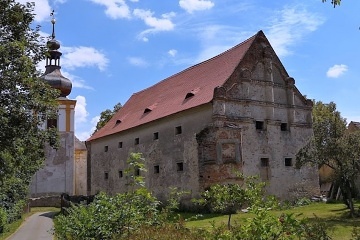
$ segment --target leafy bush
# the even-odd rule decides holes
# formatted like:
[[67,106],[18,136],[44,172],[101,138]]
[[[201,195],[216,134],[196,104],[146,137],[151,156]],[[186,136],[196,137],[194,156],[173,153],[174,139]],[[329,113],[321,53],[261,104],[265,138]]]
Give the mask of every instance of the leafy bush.
[[2,208],[0,208],[0,233],[2,233],[6,230],[5,229],[7,222],[7,216],[6,211]]
[[55,235],[60,239],[108,239],[119,238],[128,234],[144,225],[151,225],[157,223],[158,219],[158,212],[157,207],[158,203],[145,189],[140,189],[132,193],[118,194],[114,196],[109,196],[101,192],[90,205],[86,206],[85,205],[73,206],[67,210],[68,215],[59,215],[54,220]]

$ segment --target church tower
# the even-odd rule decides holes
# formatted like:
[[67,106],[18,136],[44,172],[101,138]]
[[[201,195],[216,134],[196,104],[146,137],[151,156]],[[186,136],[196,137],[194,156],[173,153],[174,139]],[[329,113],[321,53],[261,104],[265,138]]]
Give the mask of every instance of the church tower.
[[59,50],[60,44],[55,38],[55,19],[52,12],[53,17],[51,21],[52,25],[52,31],[51,40],[47,41],[48,52],[46,58],[46,70],[43,76],[42,75],[43,80],[59,91],[58,104],[58,114],[57,119],[48,119],[44,127],[49,128],[58,128],[60,145],[58,149],[54,149],[49,146],[45,146],[46,150],[46,158],[44,166],[34,176],[30,187],[31,197],[57,196],[64,192],[70,195],[75,195],[75,146],[74,123],[74,119],[76,100],[72,100],[67,98],[70,93],[72,88],[72,84],[70,80],[64,77],[61,73],[60,58],[62,54]]

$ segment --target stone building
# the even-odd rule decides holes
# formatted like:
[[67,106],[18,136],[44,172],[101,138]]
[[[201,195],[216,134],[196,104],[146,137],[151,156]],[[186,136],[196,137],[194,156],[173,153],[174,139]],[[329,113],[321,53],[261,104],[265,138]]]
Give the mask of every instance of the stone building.
[[161,200],[165,200],[171,186],[190,192],[190,198],[198,196],[200,191],[215,183],[237,182],[234,170],[241,172],[246,175],[260,175],[261,179],[269,183],[267,191],[283,199],[287,199],[319,193],[318,170],[310,167],[299,169],[294,167],[296,153],[313,134],[311,121],[312,101],[306,99],[295,86],[295,80],[289,76],[263,32],[259,30],[257,34],[236,46],[210,59],[193,66],[165,79],[150,87],[134,94],[104,127],[87,140],[88,156],[88,193],[93,194],[103,190],[111,194],[126,191],[126,181],[124,175],[126,160],[131,152],[141,152],[146,160],[147,172],[140,172],[145,178],[147,188]]
[[60,48],[60,44],[55,38],[55,30],[54,32],[55,19],[52,19],[53,28],[52,39],[47,43],[48,49],[48,54],[46,58],[46,70],[42,78],[54,88],[59,90],[60,94],[57,100],[59,105],[58,108],[58,115],[56,119],[48,119],[44,127],[45,128],[58,128],[60,145],[58,149],[55,149],[49,146],[45,146],[46,150],[46,159],[43,168],[37,171],[37,172],[33,177],[30,187],[30,196],[33,197],[56,196],[60,196],[61,193],[67,193],[71,195],[75,194],[75,146],[74,123],[74,117],[76,100],[68,99],[67,97],[70,93],[72,89],[72,84],[70,80],[64,77],[61,73],[60,58],[62,54],[58,49]]

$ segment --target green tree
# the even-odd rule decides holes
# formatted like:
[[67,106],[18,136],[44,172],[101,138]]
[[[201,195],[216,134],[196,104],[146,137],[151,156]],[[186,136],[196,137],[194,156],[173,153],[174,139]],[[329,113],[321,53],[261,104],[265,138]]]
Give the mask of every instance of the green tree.
[[41,128],[47,117],[53,117],[56,113],[56,99],[58,92],[54,90],[40,78],[40,72],[36,71],[36,66],[45,56],[45,47],[39,33],[39,26],[32,28],[32,24],[34,17],[33,10],[34,4],[27,3],[23,5],[12,0],[1,0],[0,5],[0,108],[0,205],[7,209],[11,208],[10,202],[14,203],[19,199],[24,198],[31,178],[41,165],[45,158],[44,147],[47,140],[56,138],[57,132],[53,129],[49,130]]
[[320,166],[326,166],[332,169],[333,173],[333,180],[340,188],[344,202],[350,210],[350,215],[355,216],[353,200],[355,189],[355,179],[359,176],[360,164],[360,133],[356,132],[350,133],[346,131],[346,120],[340,116],[340,112],[336,110],[336,104],[332,102],[328,104],[325,104],[321,102],[315,102],[313,109],[313,125],[314,135],[307,145],[302,148],[297,155],[297,166],[299,167],[308,163]]
[[[341,1],[342,0],[331,0],[331,4],[335,7],[334,8],[338,5],[340,5]],[[326,0],[322,0],[322,2],[326,2]]]
[[100,113],[100,118],[98,122],[97,123],[96,128],[93,134],[103,127],[104,126],[105,126],[107,122],[111,119],[116,112],[121,109],[122,106],[121,103],[117,103],[113,108],[113,110],[107,109],[105,110]]

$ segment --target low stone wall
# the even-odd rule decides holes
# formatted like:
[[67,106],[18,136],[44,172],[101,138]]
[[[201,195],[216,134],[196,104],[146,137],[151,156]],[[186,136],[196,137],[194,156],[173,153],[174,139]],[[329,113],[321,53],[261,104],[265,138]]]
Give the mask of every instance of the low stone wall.
[[29,203],[30,207],[61,207],[61,196],[59,195],[57,196],[51,196],[35,198],[31,198],[29,199]]

